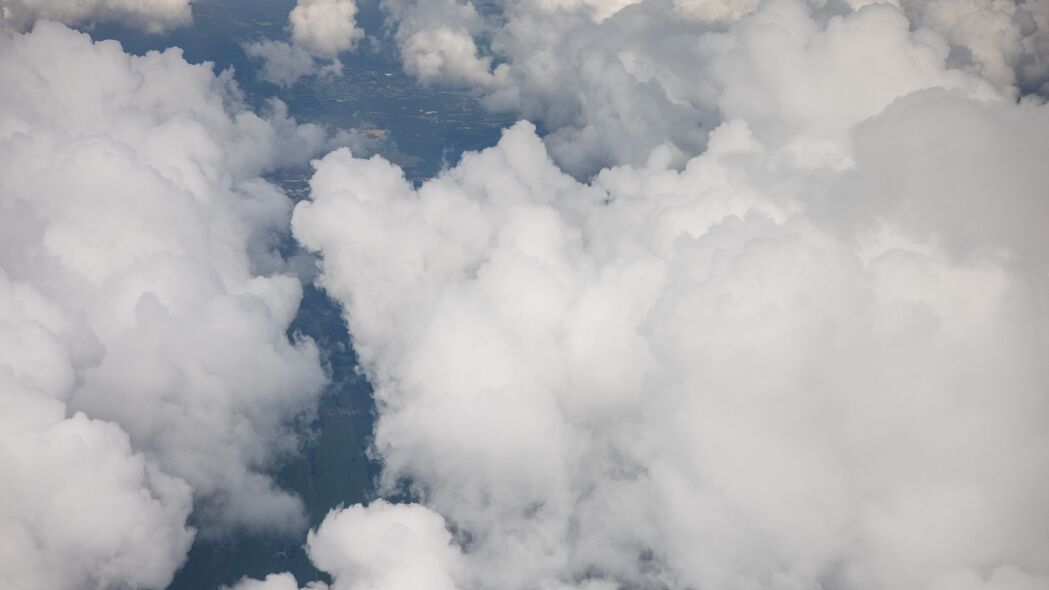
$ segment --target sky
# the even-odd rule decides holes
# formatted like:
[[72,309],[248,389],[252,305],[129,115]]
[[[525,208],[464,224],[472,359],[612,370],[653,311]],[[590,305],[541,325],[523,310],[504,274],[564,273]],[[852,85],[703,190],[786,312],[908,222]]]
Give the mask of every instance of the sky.
[[[216,588],[230,590],[1040,590],[1049,586],[1049,298],[1049,1],[1021,0],[275,0],[253,5],[213,0],[0,0],[0,584],[13,590]],[[250,568],[219,550],[232,545],[249,554]],[[189,582],[186,571],[220,572]],[[285,477],[298,464],[309,477]]]

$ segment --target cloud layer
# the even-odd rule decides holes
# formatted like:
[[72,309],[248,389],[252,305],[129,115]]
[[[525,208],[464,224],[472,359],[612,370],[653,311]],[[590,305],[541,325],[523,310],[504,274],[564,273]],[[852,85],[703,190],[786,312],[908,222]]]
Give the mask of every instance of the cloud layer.
[[[341,302],[380,411],[374,442],[387,493],[408,486],[434,518],[442,518],[455,544],[448,550],[430,525],[406,526],[440,565],[374,558],[409,544],[385,537],[389,506],[346,509],[359,533],[340,560],[314,560],[347,588],[383,587],[375,564],[386,564],[385,577],[439,570],[423,588],[600,589],[622,588],[1032,590],[1049,584],[1049,515],[1041,505],[1049,489],[1049,461],[1045,240],[1038,226],[1047,212],[1049,108],[1035,96],[1016,102],[1013,91],[982,67],[956,61],[949,38],[910,20],[909,13],[886,3],[828,17],[828,9],[792,0],[738,7],[739,21],[701,33],[681,48],[664,37],[601,36],[610,43],[654,43],[667,52],[655,61],[649,49],[611,62],[565,66],[595,81],[594,91],[560,86],[567,99],[624,101],[653,86],[633,80],[601,94],[627,62],[649,72],[666,67],[701,108],[685,119],[711,122],[698,155],[687,159],[677,141],[655,144],[665,127],[623,127],[622,109],[609,119],[587,119],[618,164],[582,183],[559,166],[558,133],[583,129],[570,123],[542,139],[527,122],[509,129],[499,143],[416,188],[388,161],[337,151],[316,162],[311,201],[298,205],[292,223],[297,240],[324,256],[321,284]],[[641,3],[615,13],[613,4],[560,2],[598,25],[644,32],[684,5]],[[651,103],[637,112],[668,117]],[[672,70],[698,54],[697,68]]]
[[[940,59],[915,55],[906,43],[878,44],[886,38],[846,39],[848,32],[832,22],[866,4],[895,9],[899,3],[864,0],[811,0],[792,6],[754,0],[604,0],[489,2],[479,10],[469,1],[383,0],[394,23],[405,69],[425,82],[477,88],[489,109],[513,112],[544,125],[548,147],[560,164],[575,175],[590,175],[605,166],[624,163],[643,164],[650,149],[667,142],[688,158],[703,151],[708,133],[722,120],[736,115],[724,110],[742,104],[731,99],[732,61],[748,61],[756,51],[778,61],[774,67],[754,63],[756,81],[770,86],[758,91],[781,92],[786,99],[793,99],[781,85],[801,82],[778,77],[786,59],[825,60],[824,68],[809,68],[812,76],[832,76],[849,67],[852,75],[862,75],[864,66],[883,68],[903,66],[902,77]],[[1044,3],[1003,0],[903,0],[904,15],[893,9],[900,34],[923,40],[935,38],[936,52],[948,52],[953,66],[981,73],[1005,92],[1036,91],[1049,80],[1049,9]],[[763,43],[775,43],[788,53],[780,57]],[[850,54],[839,52],[835,42],[849,46]],[[921,79],[920,83],[937,85],[934,79]],[[823,108],[818,99],[810,108]],[[908,65],[892,59],[914,60]]]
[[354,0],[299,0],[289,15],[291,42],[268,40],[253,42],[244,47],[248,55],[263,62],[262,78],[282,86],[290,86],[303,77],[311,75],[341,74],[341,63],[338,58],[340,53],[351,51],[364,35],[363,30],[357,27],[356,16],[358,10]]
[[[310,533],[307,543],[308,554],[317,567],[330,573],[334,579],[330,590],[397,590],[408,588],[435,590],[454,590],[456,586],[453,576],[461,565],[461,554],[440,516],[417,504],[390,504],[380,500],[366,507],[358,505],[332,512],[318,529]],[[231,590],[299,590],[295,578],[289,574],[273,574],[262,580],[244,579]],[[329,590],[328,586],[322,583],[312,583],[302,590]]]
[[164,587],[183,559],[194,534],[184,525],[190,509],[190,491],[186,484],[161,473],[154,464],[132,450],[127,434],[114,424],[87,418],[83,413],[69,414],[66,404],[78,380],[102,351],[85,327],[29,285],[11,280],[0,268],[0,448],[0,465],[6,484],[0,488],[0,585],[15,590],[47,587],[59,590],[91,587]]
[[183,559],[194,532],[185,525],[192,499],[200,527],[211,534],[242,528],[275,532],[299,531],[304,523],[299,499],[276,487],[265,473],[281,455],[298,444],[289,422],[312,408],[325,379],[313,342],[288,338],[286,332],[298,306],[301,288],[274,249],[289,220],[291,200],[259,176],[281,165],[300,164],[331,141],[324,129],[296,124],[275,101],[264,118],[245,109],[229,73],[215,75],[209,64],[190,65],[177,49],[130,57],[116,42],[98,42],[56,23],[40,22],[30,34],[0,34],[0,236],[0,433],[0,465],[7,483],[0,494],[0,586],[7,588],[163,588]]
[[[275,248],[290,219],[296,240],[324,257],[318,282],[341,304],[378,407],[373,454],[383,465],[380,493],[416,503],[375,502],[336,510],[306,539],[310,559],[333,578],[329,590],[466,589],[1035,590],[1049,586],[1049,445],[1047,253],[1049,105],[1045,104],[1047,11],[1040,2],[877,0],[533,0],[506,2],[384,0],[406,68],[424,82],[469,86],[489,106],[536,119],[506,129],[501,141],[416,187],[388,160],[337,150],[316,161],[310,200],[297,206],[262,176],[332,147],[325,130],[295,122],[277,100],[261,116],[247,110],[230,74],[186,63],[178,49],[138,56],[43,20],[28,34],[0,33],[0,362],[0,467],[13,483],[0,489],[0,585],[16,588],[157,588],[166,585],[192,542],[191,510],[205,532],[302,530],[302,507],[264,474],[297,441],[290,424],[313,406],[324,379],[314,344],[286,334],[302,292]],[[290,15],[291,42],[252,45],[292,83],[299,73],[354,47],[356,6],[347,0],[301,1]],[[78,11],[25,1],[0,4],[8,30],[48,17],[86,24],[109,17],[110,2],[79,4]],[[237,583],[236,590],[300,590],[289,573]],[[136,4],[158,20],[115,17],[160,30],[164,5]]]
[[0,0],[0,30],[22,30],[32,25],[35,21],[45,19],[72,25],[92,26],[97,23],[110,23],[119,22],[143,28],[151,32],[159,32],[192,22],[191,0]]

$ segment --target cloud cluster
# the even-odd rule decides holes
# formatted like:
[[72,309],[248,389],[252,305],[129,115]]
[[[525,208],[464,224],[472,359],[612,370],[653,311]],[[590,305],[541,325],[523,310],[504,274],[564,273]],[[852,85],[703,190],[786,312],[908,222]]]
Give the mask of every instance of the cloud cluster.
[[955,51],[955,65],[976,71],[1003,88],[1017,88],[1049,95],[1049,3],[1026,0],[902,0],[901,4],[918,24],[932,28],[946,37]]
[[351,51],[365,33],[356,24],[357,7],[355,0],[299,0],[289,15],[291,42],[265,40],[247,44],[244,49],[248,55],[263,62],[262,78],[283,86],[290,86],[303,77],[311,75],[339,74],[342,68],[337,56],[343,52]]
[[[756,0],[603,0],[493,2],[479,10],[469,1],[383,0],[383,5],[394,21],[404,68],[422,81],[476,88],[489,109],[518,113],[548,129],[547,144],[559,163],[578,176],[590,175],[605,166],[623,163],[642,164],[652,148],[668,142],[686,157],[702,152],[709,131],[732,113],[723,112],[731,64],[758,50],[774,56],[760,44],[777,43],[793,54],[808,52],[815,61],[823,51],[829,69],[848,63],[857,76],[859,64],[876,66],[882,46],[863,47],[850,41],[858,55],[836,55],[832,37],[843,34],[833,23],[856,9],[879,4],[895,9],[894,3],[874,0],[807,0],[793,11],[805,11],[813,22],[807,29],[796,26],[796,17]],[[1049,80],[1049,10],[1044,3],[1003,0],[903,0],[900,32],[919,38],[933,37],[951,57],[952,65],[979,72],[1006,92],[1036,91]],[[789,19],[779,32],[772,17],[754,18],[755,13],[776,14]],[[778,69],[770,67],[758,74],[775,76]],[[777,85],[793,81],[770,79],[763,83]],[[919,70],[923,63],[915,61],[910,69]],[[902,59],[926,59],[915,56],[898,56]]]
[[183,558],[193,535],[184,525],[190,509],[190,492],[187,485],[158,471],[153,464],[132,450],[126,434],[114,424],[87,418],[82,412],[70,416],[66,404],[78,380],[102,351],[85,326],[25,282],[13,281],[0,268],[0,466],[6,483],[0,487],[0,586],[14,590],[45,588],[60,590],[88,587],[164,587]]
[[[907,11],[882,2],[852,8],[777,0],[721,6],[740,20],[682,36],[653,35],[675,15],[705,3],[650,3],[536,2],[623,34],[599,38],[620,45],[613,61],[563,50],[551,71],[574,72],[594,87],[582,92],[565,77],[559,95],[622,107],[646,89],[680,92],[667,108],[713,129],[688,158],[654,99],[629,106],[656,119],[624,127],[626,111],[550,129],[545,142],[527,122],[507,130],[501,141],[416,188],[388,161],[337,151],[316,162],[311,201],[297,206],[292,225],[297,240],[323,255],[321,285],[341,303],[380,412],[374,440],[387,493],[409,486],[430,516],[380,503],[332,514],[320,530],[349,518],[358,534],[316,564],[336,574],[336,588],[385,588],[383,581],[433,571],[419,588],[606,589],[621,588],[1031,590],[1049,585],[1049,516],[1042,499],[1049,493],[1047,251],[1040,223],[1049,212],[1049,106],[1036,96],[1019,100],[978,64],[959,62],[948,37],[910,21]],[[564,169],[558,134],[580,134],[564,145],[579,145],[589,126],[618,164],[581,183]],[[411,521],[412,542],[389,533],[391,512]],[[399,556],[404,548],[429,547],[431,561]],[[586,42],[554,28],[559,43]],[[533,41],[549,30],[529,29]]]
[[[441,517],[422,506],[414,504],[393,505],[380,500],[366,507],[359,505],[331,512],[321,526],[308,536],[307,549],[311,561],[318,567],[330,573],[334,579],[330,590],[398,590],[409,588],[424,590],[453,590],[457,588],[453,576],[461,565],[461,554]],[[232,590],[299,590],[295,578],[289,574],[274,574],[261,581],[246,579],[234,586]],[[302,590],[329,590],[326,584],[312,583]]]
[[299,304],[301,287],[274,249],[291,213],[291,200],[260,176],[278,166],[296,164],[330,144],[326,130],[290,120],[282,104],[272,103],[265,118],[246,110],[229,73],[216,75],[209,64],[189,65],[177,49],[131,57],[116,42],[98,42],[56,23],[40,22],[27,34],[0,34],[0,235],[0,465],[5,481],[0,495],[0,586],[7,588],[157,588],[165,586],[184,557],[193,533],[185,524],[192,502],[203,530],[299,531],[304,519],[298,499],[277,488],[265,473],[280,454],[298,445],[288,422],[312,407],[325,379],[314,344],[285,334]]
[[154,33],[188,24],[193,19],[189,0],[0,0],[0,30],[24,30],[37,20],[51,20],[71,25],[91,26],[97,23],[111,23],[118,22],[140,27]]
[[[236,584],[232,590],[300,590],[294,576],[288,573],[268,575],[264,580],[245,579]],[[316,582],[307,585],[303,590],[328,590],[328,586],[323,583]]]
[[[16,588],[157,588],[169,582],[195,533],[186,523],[192,509],[207,530],[294,531],[303,524],[300,504],[264,475],[276,457],[297,445],[288,421],[310,409],[324,380],[313,343],[286,335],[302,293],[274,246],[291,219],[296,240],[324,257],[318,282],[341,303],[379,412],[373,451],[383,464],[381,493],[415,496],[417,504],[374,503],[335,510],[306,540],[311,561],[333,578],[305,590],[612,590],[618,588],[760,590],[1036,590],[1049,586],[1049,396],[1049,275],[1044,221],[1049,213],[1049,106],[1037,94],[1046,80],[1047,12],[1041,3],[1004,0],[536,0],[487,2],[384,0],[406,68],[424,81],[474,87],[487,105],[537,119],[508,128],[500,142],[417,187],[391,162],[338,150],[316,161],[310,200],[296,207],[261,175],[333,147],[324,129],[296,123],[278,101],[262,117],[246,110],[230,75],[186,63],[177,49],[135,57],[54,23],[40,22],[30,34],[0,33],[0,345],[0,469],[12,483],[0,488],[0,586]],[[352,1],[301,1],[290,16],[292,43],[259,43],[259,55],[284,60],[285,82],[352,47],[359,35]],[[289,573],[237,583],[236,590],[300,590]],[[1,4],[9,29],[46,15]]]
[[475,37],[482,35],[487,25],[472,3],[460,3],[455,0],[420,1],[416,0],[384,0],[382,5],[396,26],[395,35],[405,70],[424,83],[440,82],[488,89],[496,84],[496,79],[505,75],[506,67],[500,68],[493,74],[491,56],[481,56]]
[[357,6],[353,0],[299,0],[289,15],[292,37],[295,43],[318,55],[334,56],[341,52],[349,51],[363,35],[363,31],[356,26]]

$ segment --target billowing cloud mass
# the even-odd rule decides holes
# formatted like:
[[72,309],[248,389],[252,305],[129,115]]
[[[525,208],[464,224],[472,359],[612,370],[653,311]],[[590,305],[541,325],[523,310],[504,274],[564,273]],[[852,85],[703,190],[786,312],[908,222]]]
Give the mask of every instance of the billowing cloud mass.
[[270,40],[262,40],[249,43],[243,47],[246,54],[250,57],[261,62],[261,71],[259,75],[263,79],[284,87],[293,85],[301,78],[321,72],[330,72],[334,74],[337,70],[323,69],[314,55],[302,48],[287,42]]
[[341,62],[337,59],[340,53],[352,50],[364,33],[356,24],[357,5],[354,0],[299,0],[289,15],[291,42],[265,40],[247,44],[245,50],[249,56],[263,61],[262,78],[283,86],[289,86],[305,76],[314,75],[337,74],[341,72]]
[[977,71],[999,86],[1005,88],[1018,87],[1027,91],[1049,94],[1049,3],[1035,0],[903,0],[902,5],[916,21],[943,34],[955,50],[955,65]]
[[0,237],[0,471],[0,587],[17,589],[164,588],[183,559],[194,532],[186,526],[192,497],[203,530],[297,531],[304,524],[300,500],[277,488],[265,473],[280,454],[298,445],[288,422],[312,407],[325,380],[314,344],[285,335],[302,293],[298,280],[285,274],[274,245],[290,218],[291,200],[259,176],[279,165],[299,163],[328,144],[329,136],[321,127],[297,125],[276,102],[265,119],[246,110],[228,73],[216,76],[209,64],[189,65],[177,49],[130,57],[116,42],[98,42],[56,23],[40,22],[30,34],[0,34]]
[[194,0],[0,0],[0,30],[23,30],[37,20],[46,19],[73,25],[91,26],[97,23],[109,23],[118,22],[141,27],[151,32],[159,32],[191,22],[192,16],[190,4]]
[[[332,574],[334,581],[329,590],[399,590],[409,588],[436,590],[455,590],[457,586],[453,577],[461,565],[461,553],[447,530],[443,518],[424,507],[414,504],[393,505],[380,500],[366,507],[359,505],[332,512],[317,530],[310,533],[307,543],[308,554],[316,566]],[[261,581],[246,579],[234,586],[233,590],[299,590],[295,578],[289,574],[274,574]],[[303,590],[328,590],[328,585],[313,583]]]
[[0,268],[0,465],[5,482],[0,491],[0,586],[14,590],[46,588],[61,590],[88,587],[164,587],[182,560],[193,535],[184,525],[190,509],[190,490],[185,483],[163,474],[150,462],[132,450],[127,435],[115,424],[89,419],[83,413],[69,414],[66,403],[77,382],[103,351],[86,326],[24,282],[14,282]]
[[454,590],[456,586],[452,576],[459,563],[460,553],[445,525],[443,518],[419,505],[392,505],[379,500],[366,507],[358,505],[339,511],[332,512],[317,530],[309,535],[307,547],[311,560],[320,568],[331,573],[335,580],[332,590],[395,590],[403,588],[429,588],[435,590]]
[[[349,519],[358,535],[314,560],[346,588],[386,588],[385,580],[432,571],[416,588],[607,589],[614,588],[1032,590],[1049,586],[1049,430],[1046,239],[1040,223],[1049,215],[1049,107],[1037,95],[1024,98],[982,58],[958,58],[959,32],[937,32],[908,7],[773,0],[760,3],[721,3],[732,22],[699,25],[683,15],[715,3],[641,2],[614,12],[614,3],[533,3],[581,14],[577,36],[514,16],[502,28],[532,47],[491,74],[535,67],[553,76],[544,91],[575,106],[543,139],[529,123],[517,123],[499,142],[416,188],[388,161],[337,151],[316,162],[311,201],[297,206],[292,225],[299,242],[323,255],[321,285],[342,303],[364,369],[376,389],[375,454],[383,461],[382,491],[410,489],[429,516],[379,503],[332,514],[319,531]],[[568,173],[605,158],[617,163],[583,182]],[[598,160],[572,161],[569,145],[606,149]],[[398,511],[412,535],[412,542],[388,533],[391,513]],[[402,547],[430,547],[432,562],[399,558]],[[710,133],[688,150],[682,143],[701,121]],[[613,53],[574,51],[604,43],[617,46]],[[451,541],[432,530],[442,518]]]
[[[1049,3],[1018,0],[904,0],[895,3],[870,0],[809,0],[794,7],[773,8],[756,0],[537,0],[487,2],[480,10],[467,0],[383,0],[383,4],[394,21],[404,68],[424,82],[476,87],[490,109],[518,113],[550,130],[545,139],[556,160],[573,174],[586,176],[605,166],[626,163],[641,165],[653,147],[668,143],[687,158],[703,151],[708,133],[722,120],[735,116],[724,109],[740,105],[730,100],[736,75],[726,61],[760,52],[777,62],[768,66],[754,62],[753,82],[778,86],[800,83],[796,80],[776,78],[785,59],[810,59],[810,77],[833,76],[847,66],[858,77],[861,63],[874,67],[906,66],[900,75],[920,74],[924,64],[940,58],[916,55],[924,49],[897,44],[885,48],[880,37],[850,41],[851,55],[840,54],[835,43],[850,32],[834,23],[853,9],[868,5],[902,6],[906,13],[882,18],[896,21],[899,34],[930,42],[935,53],[948,52],[953,67],[978,72],[1006,92],[1037,92],[1049,79]],[[763,44],[773,43],[787,53],[779,55]],[[760,5],[765,17],[751,18]],[[938,81],[923,79],[919,83],[936,85]]]
[[297,4],[290,13],[289,18],[293,42],[318,55],[334,56],[341,52],[351,50],[355,44],[363,35],[363,31],[356,26],[357,7],[354,0],[298,0]]
[[[297,441],[289,423],[311,409],[325,380],[313,342],[287,334],[302,291],[275,246],[290,222],[296,240],[322,257],[318,283],[340,303],[378,407],[372,456],[383,464],[378,493],[388,499],[334,510],[305,540],[311,561],[332,578],[303,590],[692,590],[1041,590],[1049,586],[1049,280],[1048,187],[1049,183],[1049,8],[1032,0],[495,0],[383,0],[406,69],[424,82],[472,88],[487,107],[527,116],[498,141],[418,186],[390,161],[339,149],[315,161],[310,200],[296,206],[262,175],[353,139],[294,121],[278,100],[261,116],[247,110],[230,74],[186,63],[178,49],[138,56],[44,20],[30,33],[0,32],[0,468],[11,482],[0,488],[0,586],[20,589],[155,588],[166,586],[194,538],[189,516],[206,531],[301,531],[302,507],[264,474]],[[346,0],[302,0],[289,17],[291,41],[249,45],[285,85],[355,46],[357,6]],[[47,14],[26,0],[3,3],[5,28],[20,30]],[[301,590],[292,574],[239,581],[234,590]],[[101,21],[98,1],[65,21]]]

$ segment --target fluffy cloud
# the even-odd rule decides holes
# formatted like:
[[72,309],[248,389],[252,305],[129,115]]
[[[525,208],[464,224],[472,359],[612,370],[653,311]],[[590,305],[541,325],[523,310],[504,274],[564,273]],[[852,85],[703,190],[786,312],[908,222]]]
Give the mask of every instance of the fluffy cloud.
[[[263,580],[245,579],[235,585],[231,590],[300,590],[300,589],[293,575],[286,573],[281,574],[272,574],[268,576]],[[323,583],[311,583],[301,590],[327,590],[328,586]]]
[[289,15],[292,43],[268,40],[245,44],[245,50],[248,55],[263,62],[262,78],[283,86],[290,86],[303,77],[311,75],[329,75],[341,73],[341,62],[337,59],[340,53],[352,50],[364,33],[356,24],[357,5],[354,0],[300,0]]
[[325,378],[311,341],[288,338],[286,331],[298,306],[302,286],[286,273],[274,246],[289,222],[291,200],[259,176],[277,166],[300,163],[331,141],[324,129],[294,123],[280,103],[271,103],[266,119],[244,109],[229,73],[215,76],[209,64],[190,65],[177,49],[131,57],[115,42],[99,42],[56,23],[40,22],[31,33],[0,35],[0,232],[0,417],[0,465],[5,475],[0,512],[0,586],[16,588],[163,588],[184,557],[192,532],[185,527],[192,493],[201,526],[213,532],[236,527],[274,531],[300,530],[304,520],[298,499],[277,488],[265,473],[281,453],[298,445],[288,421],[312,408]]
[[[381,410],[374,441],[387,493],[407,485],[425,507],[445,520],[455,546],[417,526],[413,543],[432,547],[449,587],[575,589],[649,588],[1023,589],[1044,586],[1049,575],[1049,518],[1041,506],[1049,488],[1048,382],[1044,219],[1049,178],[1049,107],[1034,96],[1018,102],[978,70],[954,61],[949,41],[929,29],[913,28],[901,9],[881,4],[827,18],[800,2],[768,2],[730,26],[702,35],[688,50],[704,64],[678,89],[709,108],[712,131],[697,156],[684,160],[677,141],[634,155],[583,184],[556,164],[559,128],[544,141],[526,122],[509,129],[499,143],[416,188],[388,161],[337,151],[316,162],[311,201],[298,205],[292,221],[296,239],[324,256],[320,284],[340,301]],[[388,505],[348,509],[360,537],[344,544],[341,557],[317,565],[367,589],[382,576],[411,575],[418,565],[381,558]],[[661,21],[638,5],[607,16],[588,12],[585,19],[629,32]],[[613,117],[589,120],[606,139],[651,146],[652,126],[624,127]],[[595,80],[613,80],[625,62],[650,73],[674,60],[643,60],[632,58],[575,69]],[[608,92],[609,101],[629,100],[635,83]]]
[[[591,174],[605,166],[626,163],[641,165],[652,148],[668,142],[686,158],[703,151],[708,132],[733,113],[723,112],[732,62],[752,63],[764,92],[780,93],[789,100],[802,90],[799,80],[778,77],[779,67],[763,66],[750,58],[756,51],[776,60],[811,60],[811,76],[846,75],[866,75],[866,69],[902,66],[897,82],[938,85],[941,81],[924,78],[928,65],[941,61],[939,54],[949,54],[953,65],[982,75],[1006,94],[1037,91],[1049,78],[1049,22],[1044,3],[1001,0],[884,2],[857,0],[815,0],[792,2],[745,0],[598,0],[501,2],[487,3],[483,15],[468,1],[384,0],[383,5],[394,21],[404,67],[422,81],[477,88],[489,109],[518,113],[550,130],[545,140],[558,162],[579,177]],[[881,20],[885,31],[871,31],[867,40],[849,38],[849,27],[840,25],[855,9]],[[800,109],[847,108],[848,101],[866,102],[862,93],[842,102],[835,97],[809,97],[806,103],[789,105]],[[785,53],[781,57],[764,44],[778,44]],[[878,92],[897,93],[900,89],[892,86]],[[901,34],[916,41],[899,43]],[[780,86],[798,84],[794,90]]]
[[1017,0],[903,0],[902,4],[917,22],[944,34],[956,50],[957,65],[975,70],[1002,88],[1022,88],[1029,92],[1049,92],[1049,45],[1049,5],[1044,2]]
[[335,56],[341,52],[351,50],[364,33],[356,25],[357,7],[354,0],[299,0],[289,15],[292,37],[294,43],[318,55]]
[[142,27],[151,32],[161,32],[170,28],[187,24],[192,20],[190,0],[0,0],[0,30],[6,29],[23,30],[37,20],[44,19],[57,21],[70,25],[92,25],[96,23],[120,22]]
[[269,40],[261,40],[244,45],[244,51],[250,57],[261,62],[262,68],[259,76],[263,79],[284,87],[292,86],[301,78],[323,72],[337,73],[338,69],[324,68],[320,66],[316,57],[308,51],[298,46],[286,42]]
[[[340,302],[380,410],[374,441],[384,495],[409,490],[418,504],[373,503],[334,511],[306,540],[312,562],[332,575],[332,590],[461,589],[611,590],[615,588],[1030,590],[1049,584],[1049,431],[1046,239],[1049,107],[1034,93],[1045,80],[1045,10],[1033,2],[594,0],[497,2],[480,11],[468,2],[385,0],[406,67],[422,80],[475,86],[487,105],[537,118],[546,132],[519,122],[498,143],[417,187],[392,163],[339,150],[317,161],[308,201],[293,214],[295,238],[324,257],[319,283]],[[139,57],[46,22],[30,34],[0,37],[0,160],[0,466],[16,483],[0,491],[0,583],[18,588],[159,587],[169,580],[194,532],[185,525],[192,497],[204,526],[291,530],[302,523],[298,503],[263,475],[275,457],[296,443],[286,422],[310,407],[323,380],[313,345],[285,334],[301,293],[273,248],[292,207],[260,174],[332,145],[322,129],[297,124],[276,101],[263,118],[245,110],[228,76],[187,64],[176,50]],[[353,47],[355,24],[299,35],[295,29],[355,16],[343,3],[323,2],[292,14],[292,43],[259,50],[284,60],[287,84],[309,60]],[[299,590],[292,575],[240,581],[236,590]]]
[[[452,574],[461,566],[461,554],[445,527],[445,521],[441,516],[419,505],[395,505],[379,500],[367,506],[357,505],[333,511],[317,530],[310,533],[307,544],[307,551],[312,562],[319,568],[330,573],[335,580],[329,590],[398,590],[408,588],[419,590],[458,590]],[[299,590],[294,578],[289,574],[275,574],[263,580],[242,580],[232,590]],[[313,583],[303,590],[328,590],[328,585]]]
[[485,22],[471,3],[460,4],[454,0],[420,1],[414,0],[385,0],[383,6],[397,24],[396,36],[405,70],[424,83],[442,82],[483,88],[495,86],[497,77],[505,76],[505,67],[493,75],[491,57],[481,57],[474,37],[483,33]]
[[181,561],[193,535],[184,525],[190,509],[190,491],[183,482],[165,475],[141,455],[133,452],[126,434],[115,424],[89,419],[81,412],[70,416],[65,405],[78,380],[102,352],[87,327],[26,283],[14,282],[0,268],[0,465],[6,484],[0,488],[0,586],[14,590],[27,590],[44,587],[59,590],[90,587],[164,587]]
[[392,505],[380,500],[366,507],[357,505],[331,513],[317,530],[309,535],[307,546],[311,561],[323,570],[332,574],[335,580],[331,590],[397,590],[403,588],[413,588],[421,590],[457,590],[451,573],[459,566],[460,552],[447,531],[443,517],[419,505]]

